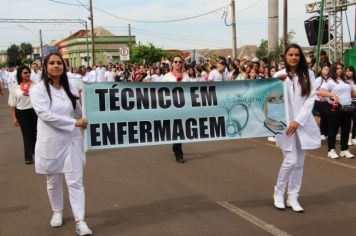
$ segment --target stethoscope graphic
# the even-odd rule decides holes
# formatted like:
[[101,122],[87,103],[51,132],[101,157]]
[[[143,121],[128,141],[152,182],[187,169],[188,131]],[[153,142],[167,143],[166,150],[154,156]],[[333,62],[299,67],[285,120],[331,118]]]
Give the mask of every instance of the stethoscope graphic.
[[[279,131],[275,131],[268,127],[270,126],[266,125],[266,124],[265,120],[263,123],[264,127],[274,134],[275,135],[279,134],[283,134],[283,133]],[[283,129],[287,127],[287,126],[283,121],[279,121],[281,124],[283,128]]]
[[[226,127],[226,132],[229,137],[234,137],[237,135],[242,136],[242,132],[246,127],[249,120],[250,116],[249,106],[246,105],[242,103],[238,103],[233,105],[228,108],[226,107],[222,107],[226,110],[228,117]],[[242,112],[245,112],[246,119],[245,117],[243,124],[240,120],[233,117],[233,112],[236,107],[240,107]],[[265,121],[260,120],[256,114],[253,108],[251,106],[251,110],[255,117],[259,122],[263,123],[263,126],[272,133],[274,134],[272,135],[282,134],[282,131],[276,131],[272,129],[267,125]],[[281,125],[283,128],[282,130],[287,127],[286,123],[282,121],[279,121]]]
[[[235,137],[237,135],[241,136],[242,135],[242,131],[246,128],[249,118],[249,114],[248,107],[244,104],[238,103],[240,104],[235,104],[230,107],[231,108],[223,107],[226,111],[228,116],[226,127],[226,131],[227,135],[231,137]],[[246,118],[244,122],[245,123],[242,123],[237,119],[232,116],[233,109],[240,106],[243,112],[244,110],[246,113]]]
[[[242,132],[246,127],[249,120],[249,113],[248,106],[242,103],[234,103],[236,104],[232,104],[228,107],[226,106],[222,107],[225,111],[226,109],[228,120],[227,118],[226,129],[225,127],[226,132],[229,137],[234,137],[237,135],[242,136]],[[245,114],[246,118],[245,118],[243,123],[239,120],[233,117],[234,108],[235,110],[239,107],[240,107],[241,111],[246,113]],[[235,96],[239,97],[243,97],[243,96],[250,88],[250,83],[245,82],[243,84],[241,80],[241,86],[244,86],[243,87],[242,91],[236,92],[235,91]]]

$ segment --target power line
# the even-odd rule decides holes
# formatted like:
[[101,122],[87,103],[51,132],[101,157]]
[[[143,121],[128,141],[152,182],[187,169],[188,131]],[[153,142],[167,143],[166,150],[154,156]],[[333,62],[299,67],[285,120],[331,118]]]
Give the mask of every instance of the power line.
[[226,6],[222,7],[209,11],[208,12],[193,16],[189,17],[176,19],[170,20],[161,20],[153,21],[141,20],[119,17],[111,13],[99,8],[95,7],[93,8],[95,9],[113,17],[118,19],[123,20],[135,22],[140,23],[146,23],[150,24],[155,23],[169,23],[183,21],[189,20],[212,14],[222,10],[226,8]]
[[[161,32],[149,30],[147,30],[135,27],[132,27],[133,29],[134,30],[140,33],[140,32],[144,32],[148,34],[155,35],[158,37],[162,37],[162,35],[167,37],[167,35],[169,39],[180,40],[188,42],[194,42],[196,44],[201,44],[201,41],[194,40],[183,38],[179,36],[174,34],[170,34],[170,36],[165,32]],[[214,46],[214,47],[216,46],[211,44],[208,46]],[[207,45],[209,44],[204,44]]]
[[197,42],[190,41],[182,39],[173,38],[160,35],[156,35],[151,33],[137,31],[137,28],[135,31],[140,34],[147,35],[153,37],[159,38],[162,39],[166,39],[172,41],[174,41],[187,44],[195,45],[199,44],[200,45],[204,45],[209,47],[220,48],[220,46],[218,46],[210,44],[202,43],[201,41]]
[[[176,19],[168,20],[159,20],[155,21],[143,20],[134,19],[121,17],[116,16],[116,15],[109,12],[100,8],[94,7],[93,8],[106,14],[118,19],[123,20],[140,23],[169,23],[188,20],[198,18],[215,13],[222,10],[226,8],[226,6],[225,6],[201,14],[189,17]],[[78,0],[76,0],[79,4],[68,3],[60,1],[54,0],[48,0],[57,3],[66,5],[70,5],[79,7],[83,7],[87,8],[88,7]]]
[[55,0],[49,0],[49,1],[61,4],[75,6],[80,7],[83,5],[79,4],[76,4],[63,2]]
[[263,0],[258,0],[249,6],[245,8],[238,11],[235,12],[237,13],[241,13],[253,7],[262,1]]

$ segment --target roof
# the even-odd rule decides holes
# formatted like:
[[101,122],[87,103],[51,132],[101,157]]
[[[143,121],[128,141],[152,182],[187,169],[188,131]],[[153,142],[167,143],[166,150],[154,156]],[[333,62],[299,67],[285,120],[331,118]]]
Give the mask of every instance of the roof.
[[[61,39],[55,43],[56,45],[61,43],[65,41],[68,41],[75,38],[81,38],[86,37],[86,35],[90,36],[91,34],[91,30],[80,30],[70,35],[65,38]],[[94,34],[96,37],[115,36],[117,35],[115,35],[104,28],[102,27],[97,27],[99,28],[94,28]]]

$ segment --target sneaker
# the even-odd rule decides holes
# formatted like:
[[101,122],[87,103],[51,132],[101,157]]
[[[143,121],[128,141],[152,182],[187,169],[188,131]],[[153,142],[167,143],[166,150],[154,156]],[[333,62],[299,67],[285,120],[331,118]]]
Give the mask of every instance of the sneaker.
[[273,196],[274,202],[274,207],[280,210],[284,210],[285,208],[284,197],[274,194]]
[[339,157],[336,152],[335,149],[331,149],[328,153],[328,157],[332,159],[338,159]]
[[80,236],[88,235],[92,235],[92,232],[88,227],[87,223],[84,221],[82,220],[76,223],[76,234]]
[[176,162],[181,163],[185,163],[185,161],[183,155],[176,155]]
[[356,145],[356,138],[352,139],[351,140],[352,144],[355,145]]
[[340,157],[351,158],[355,157],[354,156],[349,150],[343,150],[345,151],[341,151],[339,154]]
[[321,135],[320,137],[322,141],[326,140],[326,136],[325,135]]
[[270,138],[269,136],[267,140],[270,142],[276,142],[275,137],[271,136]]
[[299,203],[297,199],[287,199],[286,206],[292,208],[293,211],[300,213],[304,212],[304,210]]
[[50,224],[53,227],[59,227],[63,225],[63,213],[61,212],[54,212],[51,219]]

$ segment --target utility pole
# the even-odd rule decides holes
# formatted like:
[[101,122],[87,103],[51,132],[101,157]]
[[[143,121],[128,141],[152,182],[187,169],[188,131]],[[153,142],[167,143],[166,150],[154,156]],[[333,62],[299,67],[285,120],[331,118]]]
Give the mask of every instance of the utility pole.
[[87,66],[88,68],[90,63],[89,60],[89,52],[88,37],[88,32],[89,34],[88,30],[87,21],[85,21],[85,25],[86,39],[86,60]]
[[128,27],[129,41],[129,45],[128,45],[130,49],[131,47],[131,26],[129,23]]
[[279,19],[278,12],[278,0],[268,0],[268,52],[274,52],[277,50],[278,46],[278,34],[279,36],[278,29],[278,17]]
[[237,48],[236,31],[236,19],[235,4],[235,0],[231,0],[232,17],[232,43],[233,41],[232,50],[232,58],[235,59],[236,59],[237,55]]
[[315,71],[317,73],[319,65],[320,59],[320,45],[322,40],[321,36],[322,37],[323,27],[324,29],[323,24],[324,4],[324,0],[321,0],[320,10],[319,17],[318,31],[317,42],[316,56]]
[[40,46],[41,54],[40,52],[41,58],[40,56],[41,60],[41,64],[42,66],[43,56],[43,45],[42,34],[41,30],[39,30],[40,42]]
[[285,51],[287,45],[288,35],[288,0],[284,0],[283,13],[283,51]]
[[89,0],[89,9],[90,13],[91,29],[91,38],[92,44],[91,42],[92,46],[92,65],[95,65],[95,43],[94,28],[93,11],[92,4],[92,0]]

